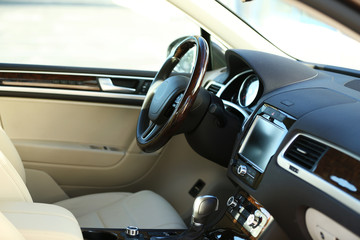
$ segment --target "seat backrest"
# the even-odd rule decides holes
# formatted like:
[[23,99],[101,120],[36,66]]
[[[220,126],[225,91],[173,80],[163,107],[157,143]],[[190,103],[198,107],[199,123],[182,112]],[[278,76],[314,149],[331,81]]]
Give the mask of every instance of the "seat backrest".
[[3,129],[0,126],[0,150],[7,158],[16,170],[26,184],[26,179],[24,167],[21,159],[14,145]]
[[0,190],[1,192],[0,197],[0,201],[4,200],[17,201],[23,201],[32,202],[32,199],[28,190],[25,184],[26,177],[24,167],[21,159],[15,147],[3,129],[0,126]]

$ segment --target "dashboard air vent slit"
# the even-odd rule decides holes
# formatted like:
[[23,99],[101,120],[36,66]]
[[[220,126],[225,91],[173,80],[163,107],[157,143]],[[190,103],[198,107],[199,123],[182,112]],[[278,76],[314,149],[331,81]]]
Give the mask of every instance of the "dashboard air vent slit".
[[285,152],[283,156],[290,161],[299,165],[309,170],[313,170],[317,163],[325,153],[328,149],[328,146],[311,139],[307,137],[301,135],[295,139]]
[[215,94],[216,96],[217,92],[221,89],[221,86],[213,84],[211,84],[208,88],[207,90]]

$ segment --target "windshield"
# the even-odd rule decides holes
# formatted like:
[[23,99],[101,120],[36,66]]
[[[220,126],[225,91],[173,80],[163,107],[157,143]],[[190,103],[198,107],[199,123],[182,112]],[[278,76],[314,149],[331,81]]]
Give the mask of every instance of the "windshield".
[[360,43],[344,34],[337,29],[324,23],[312,15],[293,5],[290,5],[288,1],[284,0],[256,0],[244,3],[240,0],[217,0],[222,4],[284,52],[293,57],[302,61],[349,68],[360,70],[360,63],[359,59],[360,53]]

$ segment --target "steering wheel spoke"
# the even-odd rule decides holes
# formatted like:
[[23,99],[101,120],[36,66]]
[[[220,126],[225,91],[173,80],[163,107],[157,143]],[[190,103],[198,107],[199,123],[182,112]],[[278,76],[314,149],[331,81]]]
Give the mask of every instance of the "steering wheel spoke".
[[155,124],[151,120],[149,125],[143,133],[142,136],[141,136],[144,141],[146,141],[152,138],[157,134],[159,133],[162,127],[162,125]]

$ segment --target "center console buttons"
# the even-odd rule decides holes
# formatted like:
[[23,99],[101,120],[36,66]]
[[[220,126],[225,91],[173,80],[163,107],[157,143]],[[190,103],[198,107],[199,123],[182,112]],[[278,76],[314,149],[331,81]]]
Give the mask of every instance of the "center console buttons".
[[131,237],[135,237],[139,235],[139,231],[138,227],[134,226],[128,226],[125,231],[127,236]]
[[244,176],[247,172],[247,167],[245,165],[241,165],[237,167],[237,174],[241,175],[239,176]]
[[227,206],[234,208],[236,207],[238,203],[237,202],[234,196],[232,196],[228,199],[227,204]]

